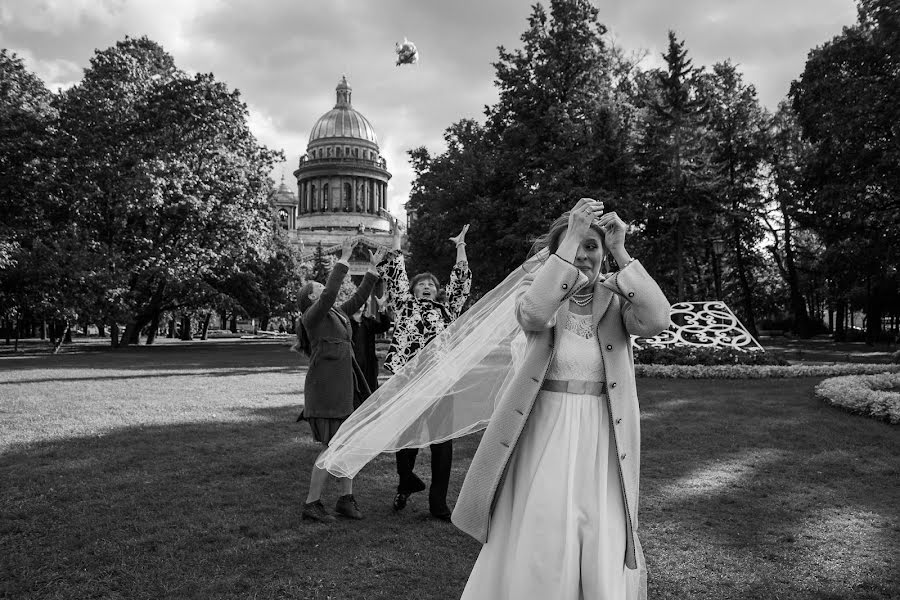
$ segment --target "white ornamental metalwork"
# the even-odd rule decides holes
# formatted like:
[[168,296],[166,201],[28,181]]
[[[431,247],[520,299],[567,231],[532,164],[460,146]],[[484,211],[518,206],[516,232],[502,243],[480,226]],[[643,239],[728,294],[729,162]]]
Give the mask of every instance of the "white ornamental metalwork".
[[664,348],[674,346],[689,346],[715,348],[730,348],[742,351],[765,351],[762,347],[724,302],[718,301],[706,301],[702,302],[684,302],[672,304],[670,328],[653,338],[633,337],[632,342],[636,349],[647,347]]

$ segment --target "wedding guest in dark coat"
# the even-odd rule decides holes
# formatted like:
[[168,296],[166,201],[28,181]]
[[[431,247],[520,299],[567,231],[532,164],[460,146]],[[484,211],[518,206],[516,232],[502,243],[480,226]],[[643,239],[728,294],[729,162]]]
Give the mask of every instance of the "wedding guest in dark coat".
[[368,309],[370,303],[366,302],[351,318],[351,325],[353,332],[353,346],[356,359],[372,392],[379,386],[378,382],[379,366],[376,354],[376,335],[388,332],[391,326],[391,320],[386,310],[387,297],[374,296],[377,308],[374,315],[369,314]]
[[[352,332],[350,314],[355,313],[367,300],[378,278],[376,266],[384,256],[383,249],[371,254],[371,266],[353,296],[337,308],[335,302],[341,285],[349,270],[349,260],[356,243],[349,237],[343,241],[341,258],[334,266],[325,286],[317,282],[307,282],[300,291],[300,306],[302,313],[298,330],[298,342],[296,347],[310,357],[304,388],[304,407],[301,418],[309,422],[315,440],[326,447],[343,422],[370,392],[367,382],[355,358],[352,346]],[[335,521],[335,517],[327,512],[320,499],[329,472],[314,466],[313,462],[309,491],[302,512],[302,518],[323,522]],[[335,510],[339,515],[361,520],[362,514],[353,495],[351,478],[340,478],[340,494]]]

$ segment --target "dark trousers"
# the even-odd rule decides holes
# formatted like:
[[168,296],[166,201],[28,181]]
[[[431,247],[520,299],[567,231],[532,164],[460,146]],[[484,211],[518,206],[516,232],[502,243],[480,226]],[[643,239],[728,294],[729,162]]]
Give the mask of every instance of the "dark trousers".
[[[448,441],[431,445],[431,468],[432,474],[429,495],[429,505],[434,510],[440,510],[446,507],[446,503],[452,462],[452,439]],[[419,449],[404,449],[396,452],[397,471],[399,476],[399,481],[397,489],[398,493],[411,493],[424,490],[424,483],[413,472],[417,455]]]

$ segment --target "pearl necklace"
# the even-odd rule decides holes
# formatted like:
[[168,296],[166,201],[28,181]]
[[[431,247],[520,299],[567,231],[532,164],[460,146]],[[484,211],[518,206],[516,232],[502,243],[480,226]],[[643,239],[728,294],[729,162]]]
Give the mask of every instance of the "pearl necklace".
[[573,295],[570,299],[578,305],[584,307],[591,303],[593,298],[593,290],[588,294],[583,296]]

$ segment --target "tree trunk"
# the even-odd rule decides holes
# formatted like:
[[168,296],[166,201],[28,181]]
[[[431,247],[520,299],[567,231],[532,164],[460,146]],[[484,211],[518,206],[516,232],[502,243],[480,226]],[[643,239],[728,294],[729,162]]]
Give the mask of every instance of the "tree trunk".
[[168,326],[167,338],[174,339],[176,331],[176,320],[174,316],[169,319]]
[[740,242],[739,233],[735,230],[735,259],[742,296],[744,308],[745,318],[744,324],[754,338],[758,338],[758,331],[755,324],[754,303],[752,293],[752,288],[750,284]]
[[11,330],[12,328],[12,321],[8,319],[4,320],[5,326],[5,344],[10,346],[12,334]]
[[267,314],[260,319],[260,325],[259,329],[263,331],[267,331],[270,318]]
[[133,321],[129,321],[126,325],[125,329],[121,336],[120,345],[122,346],[135,345],[139,344],[139,330],[136,323]]
[[842,299],[837,301],[835,325],[833,332],[833,341],[842,342],[846,340],[846,331],[845,324],[847,316],[847,305],[846,300]]
[[231,334],[232,333],[237,333],[237,315],[233,314],[231,318],[230,327]]
[[191,329],[191,317],[188,315],[183,315],[181,323],[182,323],[181,338],[179,338],[183,341],[189,341],[193,339],[193,335]]
[[101,322],[97,323],[98,331],[98,338],[102,338],[106,337],[105,325],[106,324],[101,321]]
[[72,344],[72,332],[70,323],[66,322],[66,324],[63,336],[63,343],[68,344]]
[[41,340],[45,340],[47,336],[47,326],[46,322],[42,320],[40,324],[40,338]]
[[866,320],[866,329],[865,340],[866,344],[872,346],[879,340],[882,330],[882,312],[880,303],[878,299],[878,294],[870,292],[867,295]]
[[795,264],[792,234],[792,225],[786,201],[781,197],[780,206],[784,223],[784,234],[786,279],[789,289],[791,310],[793,318],[792,330],[801,337],[806,338],[810,337],[812,329],[804,297],[800,289],[799,278]]
[[119,348],[119,327],[117,322],[113,321],[110,325],[110,339],[112,348]]
[[158,333],[161,315],[160,312],[156,312],[151,319],[147,335],[146,344],[151,346],[155,341],[155,339]]
[[685,301],[684,267],[682,232],[682,227],[681,220],[680,217],[676,225],[676,246],[677,268],[677,302]]
[[16,319],[15,324],[15,338],[14,351],[18,351],[19,333],[19,323],[18,319]]
[[89,334],[89,323],[85,322],[82,327],[82,332],[84,337],[87,338]]
[[210,323],[212,316],[212,311],[206,313],[203,322],[201,329],[201,335],[200,340],[207,340],[207,335]]

